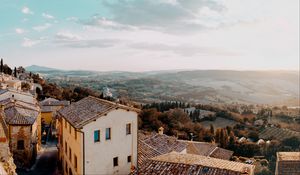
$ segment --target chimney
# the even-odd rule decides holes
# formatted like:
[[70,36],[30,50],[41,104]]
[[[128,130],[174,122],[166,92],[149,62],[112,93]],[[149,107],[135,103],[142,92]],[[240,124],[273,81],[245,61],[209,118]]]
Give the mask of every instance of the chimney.
[[161,126],[158,130],[159,135],[163,135],[164,133],[164,128],[162,127]]
[[11,98],[11,102],[15,103],[16,101],[14,97],[14,93]]
[[3,111],[5,110],[5,106],[2,104],[0,104],[0,110]]

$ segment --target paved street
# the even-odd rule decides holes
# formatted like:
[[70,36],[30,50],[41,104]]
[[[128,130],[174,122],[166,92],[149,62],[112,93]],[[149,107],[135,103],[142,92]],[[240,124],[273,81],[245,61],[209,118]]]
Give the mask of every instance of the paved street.
[[58,171],[57,170],[57,152],[56,143],[52,142],[54,143],[47,143],[47,144],[42,146],[42,148],[41,152],[39,152],[36,162],[33,166],[29,171],[24,171],[24,170],[16,172],[20,175],[59,175]]

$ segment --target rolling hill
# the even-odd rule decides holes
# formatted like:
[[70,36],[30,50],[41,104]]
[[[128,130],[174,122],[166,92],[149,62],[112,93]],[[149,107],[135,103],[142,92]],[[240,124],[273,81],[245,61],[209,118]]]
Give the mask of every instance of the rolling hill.
[[108,87],[112,89],[116,95],[124,96],[133,100],[141,102],[146,102],[170,100],[180,100],[198,103],[231,103],[235,102],[253,104],[273,104],[280,105],[299,106],[299,96],[300,90],[299,83],[299,72],[295,71],[242,71],[216,70],[166,71],[138,72],[108,72],[86,71],[65,71],[42,67],[37,66],[30,70],[39,70],[34,72],[38,72],[51,81],[64,86],[80,85],[98,90],[102,90],[103,87]]

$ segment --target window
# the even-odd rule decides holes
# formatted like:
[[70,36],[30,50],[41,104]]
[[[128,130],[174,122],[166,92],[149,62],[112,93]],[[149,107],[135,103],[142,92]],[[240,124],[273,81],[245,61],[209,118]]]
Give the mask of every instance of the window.
[[111,128],[106,128],[106,140],[111,140]]
[[24,144],[24,140],[18,140],[17,143],[17,149],[20,150],[24,150],[25,149]]
[[94,142],[100,142],[100,130],[95,130],[94,133]]
[[69,149],[69,159],[71,163],[72,161],[72,152],[70,147]]
[[131,124],[129,123],[130,124],[126,124],[126,135],[130,135],[131,133]]
[[116,158],[113,158],[113,164],[114,168],[116,166],[118,166],[118,157],[114,157]]
[[67,142],[65,142],[65,153],[67,156]]
[[74,167],[77,172],[77,157],[74,153]]
[[131,156],[128,156],[127,158],[127,162],[130,163],[131,163]]

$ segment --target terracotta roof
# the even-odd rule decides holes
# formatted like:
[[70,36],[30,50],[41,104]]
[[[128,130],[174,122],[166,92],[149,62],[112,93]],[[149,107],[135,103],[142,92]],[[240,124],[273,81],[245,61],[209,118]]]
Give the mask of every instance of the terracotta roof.
[[37,105],[24,102],[17,100],[10,99],[6,99],[1,101],[0,102],[0,106],[1,104],[4,108],[4,114],[5,121],[7,124],[14,125],[32,125],[36,120],[39,114],[39,108]]
[[[7,139],[8,137],[8,125],[7,127],[4,117],[5,119],[5,115],[3,111],[0,111],[0,139],[3,138]],[[0,141],[1,143],[1,139]]]
[[70,102],[68,101],[63,100],[63,101],[58,100],[53,98],[48,98],[40,102],[40,105],[43,106],[69,106],[70,104]]
[[274,174],[283,175],[299,175],[300,173],[300,152],[277,152],[277,156],[276,173]]
[[73,103],[69,106],[62,109],[57,112],[68,121],[72,126],[76,128],[80,128],[85,125],[98,118],[104,115],[113,110],[118,109],[118,108],[132,111],[139,112],[139,110],[137,109],[122,105],[108,101],[100,99],[95,97],[89,96],[75,103]]
[[300,161],[300,152],[278,152],[277,154],[277,158],[281,161]]
[[189,154],[181,154],[173,152],[171,153],[165,154],[151,159],[148,161],[146,163],[143,167],[138,170],[138,174],[144,175],[151,174],[180,174],[197,175],[201,174],[206,175],[237,175],[246,174],[253,175],[255,166],[236,162],[208,157],[204,156]]
[[168,136],[164,134],[161,135],[156,133],[146,134],[140,132],[138,135],[138,162],[139,166],[142,166],[148,159],[161,155],[172,152],[172,151],[181,152],[185,150],[187,145],[186,143],[180,142],[174,137]]
[[218,147],[218,148],[209,155],[209,157],[217,158],[226,160],[230,160],[230,159],[232,156],[234,152],[232,151],[221,148]]
[[232,151],[220,148],[215,144],[205,142],[201,142],[191,141],[179,140],[182,142],[187,143],[187,153],[190,154],[194,154],[199,155],[206,156],[223,159],[228,160],[231,158],[234,152]]
[[5,110],[5,120],[7,124],[16,125],[32,125],[36,120],[39,114],[39,112],[30,109],[20,108],[22,107],[13,106],[15,107],[10,107],[6,109]]

